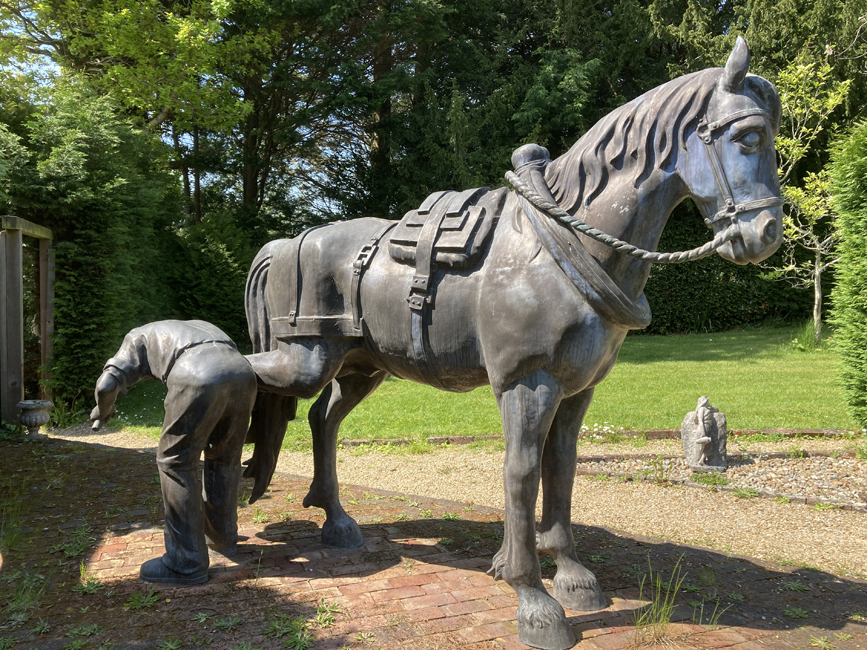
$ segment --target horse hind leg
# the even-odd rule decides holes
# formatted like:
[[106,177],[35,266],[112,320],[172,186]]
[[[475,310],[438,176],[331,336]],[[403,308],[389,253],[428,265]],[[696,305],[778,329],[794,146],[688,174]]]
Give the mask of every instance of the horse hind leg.
[[250,504],[262,496],[269,485],[275,469],[288,422],[294,419],[298,398],[312,397],[328,384],[339,370],[349,346],[345,344],[310,337],[289,343],[280,342],[276,349],[246,356],[256,375],[259,391],[251,419],[251,423],[246,442],[255,442],[253,457],[248,461],[244,476],[255,478]]
[[563,606],[576,611],[591,611],[607,608],[607,601],[594,575],[579,562],[575,550],[571,526],[571,501],[576,465],[576,450],[577,436],[593,394],[593,389],[589,389],[561,402],[546,440],[542,461],[543,503],[541,524],[537,533],[537,552],[551,554],[557,566],[554,582],[553,596]]
[[314,475],[309,491],[303,501],[303,507],[315,506],[325,510],[326,517],[321,536],[322,544],[342,548],[357,548],[365,542],[356,521],[346,513],[339,501],[339,488],[336,465],[337,438],[340,425],[345,417],[383,382],[387,375],[384,371],[378,371],[371,376],[352,374],[334,379],[323,391],[311,408],[308,417],[313,437]]

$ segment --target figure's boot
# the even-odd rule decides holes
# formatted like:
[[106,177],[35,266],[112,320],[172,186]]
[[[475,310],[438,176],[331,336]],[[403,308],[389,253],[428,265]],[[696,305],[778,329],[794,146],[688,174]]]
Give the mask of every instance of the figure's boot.
[[204,515],[196,469],[187,467],[177,468],[159,460],[160,466],[160,478],[165,511],[164,539],[167,552],[161,557],[144,563],[141,568],[141,578],[150,582],[168,582],[182,584],[200,584],[208,579],[209,556],[203,531]]

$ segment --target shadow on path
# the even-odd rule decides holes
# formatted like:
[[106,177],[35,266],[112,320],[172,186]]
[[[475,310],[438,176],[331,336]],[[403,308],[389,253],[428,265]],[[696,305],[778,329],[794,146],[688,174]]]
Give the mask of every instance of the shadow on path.
[[[238,556],[228,559],[212,553],[211,581],[196,587],[154,589],[137,579],[139,564],[162,553],[162,506],[153,455],[93,445],[52,441],[0,445],[0,501],[4,544],[0,589],[1,648],[203,648],[245,650],[286,647],[291,634],[268,635],[288,629],[288,618],[305,622],[315,648],[520,648],[513,619],[517,601],[511,588],[485,574],[502,539],[502,511],[352,486],[342,488],[343,506],[360,523],[367,544],[351,551],[326,548],[318,542],[323,513],[300,506],[308,484],[302,477],[277,476],[267,497],[238,511],[242,539]],[[808,647],[824,638],[836,648],[867,647],[867,583],[819,571],[778,565],[595,527],[573,526],[580,559],[595,572],[612,605],[599,613],[567,612],[581,639],[578,647],[592,649],[625,647],[630,642],[640,583],[650,567],[668,581],[677,563],[685,577],[678,598],[676,634],[689,635],[680,647]],[[718,631],[699,626],[713,611],[722,612]],[[543,574],[549,585],[555,570],[545,562]],[[82,589],[81,566],[92,586]]]

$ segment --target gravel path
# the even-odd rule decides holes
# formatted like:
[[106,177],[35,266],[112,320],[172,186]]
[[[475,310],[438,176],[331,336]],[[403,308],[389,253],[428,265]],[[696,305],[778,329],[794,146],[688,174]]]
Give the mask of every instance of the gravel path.
[[[770,499],[742,499],[728,493],[646,482],[625,482],[580,476],[576,480],[573,501],[572,520],[588,526],[605,526],[632,534],[660,537],[676,542],[710,547],[721,551],[787,564],[813,567],[834,573],[867,577],[867,513],[851,510],[824,510],[796,503],[780,503]],[[341,450],[338,454],[338,472],[343,483],[503,508],[503,452],[451,447],[420,455],[383,451]],[[867,461],[851,458],[757,459],[750,463],[737,463],[726,473],[733,484],[813,495],[830,500],[864,501],[867,493]],[[93,433],[84,426],[50,434],[54,437],[127,448],[155,448],[155,439],[127,432]],[[581,444],[579,456],[651,454],[678,454],[680,441],[654,441],[639,449],[628,445]],[[813,451],[833,451],[855,446],[851,440],[800,440],[795,443],[761,443],[748,446],[751,454],[786,451],[796,446]],[[311,477],[313,457],[308,452],[282,452],[277,471]],[[623,468],[648,469],[647,460],[606,461],[612,468],[621,462]],[[681,469],[676,461],[671,471],[674,478]],[[730,443],[730,453],[739,450]]]
[[[728,471],[719,477],[728,480],[729,487],[751,488],[760,492],[768,492],[788,497],[793,496],[831,504],[848,504],[862,509],[867,507],[867,461],[849,457],[770,458],[759,454],[754,456],[729,459]],[[626,475],[637,478],[656,477],[677,481],[689,480],[694,475],[684,458],[663,459],[639,458],[596,460],[579,464],[579,471],[591,475]]]

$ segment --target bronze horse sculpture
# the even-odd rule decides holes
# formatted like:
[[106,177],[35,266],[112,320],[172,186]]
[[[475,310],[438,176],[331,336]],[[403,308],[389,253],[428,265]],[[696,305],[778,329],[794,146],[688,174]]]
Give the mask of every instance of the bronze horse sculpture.
[[[297,399],[318,396],[309,413],[314,455],[314,477],[303,505],[324,508],[323,543],[351,548],[364,543],[358,526],[340,505],[336,470],[337,432],[344,417],[390,375],[460,393],[490,383],[498,403],[506,442],[504,543],[493,559],[493,571],[516,590],[520,604],[516,614],[521,641],[533,646],[558,650],[576,642],[562,607],[591,611],[607,604],[593,574],[581,565],[575,553],[570,516],[577,437],[595,387],[610,372],[628,330],[647,326],[651,314],[643,293],[652,261],[680,261],[676,256],[652,253],[673,207],[690,196],[715,234],[714,245],[702,248],[739,264],[762,261],[777,249],[782,238],[780,189],[773,143],[782,112],[775,88],[763,78],[748,74],[749,51],[740,37],[726,65],[677,78],[617,109],[591,128],[565,155],[549,162],[540,146],[521,147],[513,158],[518,173],[509,177],[521,193],[501,189],[435,194],[400,222],[364,218],[311,229],[295,239],[272,241],[259,252],[248,277],[246,307],[255,354],[248,357],[259,379],[259,395],[247,441],[257,442],[246,475],[255,477],[253,500],[263,493],[271,478],[288,420],[293,418]],[[552,598],[541,582],[538,552],[550,553],[557,565]],[[538,526],[535,511],[540,481],[545,494]]]

